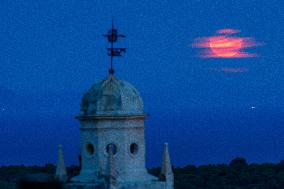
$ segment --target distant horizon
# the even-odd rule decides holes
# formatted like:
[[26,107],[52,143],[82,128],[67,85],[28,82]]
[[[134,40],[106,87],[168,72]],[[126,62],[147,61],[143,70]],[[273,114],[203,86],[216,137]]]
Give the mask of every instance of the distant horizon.
[[[168,141],[169,145],[172,164],[178,166],[189,164],[197,165],[206,164],[227,163],[235,157],[242,157],[246,158],[248,162],[258,163],[265,162],[278,162],[284,159],[284,153],[281,149],[284,139],[281,135],[284,133],[283,125],[284,119],[278,116],[283,113],[283,110],[276,112],[278,109],[273,112],[248,109],[244,111],[233,111],[229,112],[226,110],[218,112],[214,111],[206,111],[189,112],[183,115],[179,112],[172,113],[166,112],[159,114],[150,114],[145,123],[146,147],[146,152],[147,166],[150,167],[158,166],[161,161],[163,143]],[[9,120],[4,121],[1,118],[1,124],[7,136],[1,136],[2,141],[0,147],[7,152],[0,157],[0,165],[11,164],[37,164],[56,163],[57,159],[57,148],[58,144],[63,144],[65,159],[67,165],[78,164],[78,157],[80,149],[79,132],[79,121],[69,114],[69,116],[43,115],[37,115],[37,117],[22,117],[21,121]],[[16,128],[20,128],[19,132],[25,131],[22,135],[18,135],[18,139],[4,144],[3,139],[15,136],[13,132]],[[276,130],[270,131],[272,125]],[[263,149],[259,154],[258,150],[259,148]],[[260,141],[263,137],[266,141]],[[25,140],[25,144],[20,142]],[[270,120],[274,120],[269,124],[269,122]],[[277,142],[274,138],[278,138]]]

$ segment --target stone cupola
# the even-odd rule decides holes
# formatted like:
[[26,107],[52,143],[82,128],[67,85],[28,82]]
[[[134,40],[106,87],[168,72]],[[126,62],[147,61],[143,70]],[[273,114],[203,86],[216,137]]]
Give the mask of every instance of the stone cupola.
[[82,117],[87,116],[85,117],[92,116],[119,116],[140,115],[138,116],[144,115],[143,107],[143,103],[141,98],[137,90],[129,83],[125,81],[116,79],[112,74],[105,80],[103,80],[92,86],[84,95],[81,102],[81,109],[80,116]]

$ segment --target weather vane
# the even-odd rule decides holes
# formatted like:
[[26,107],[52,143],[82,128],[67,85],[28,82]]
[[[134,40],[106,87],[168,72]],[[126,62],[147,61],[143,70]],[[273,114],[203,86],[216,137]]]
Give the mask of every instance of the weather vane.
[[112,19],[112,29],[109,30],[107,34],[103,35],[105,37],[109,40],[107,41],[110,42],[111,46],[110,48],[107,48],[108,54],[111,58],[111,63],[109,71],[109,73],[113,75],[114,74],[113,63],[113,57],[119,57],[123,55],[121,54],[126,52],[126,48],[114,48],[114,43],[117,42],[117,41],[119,37],[123,38],[127,37],[126,36],[122,34],[118,34],[118,30],[114,28],[114,24]]

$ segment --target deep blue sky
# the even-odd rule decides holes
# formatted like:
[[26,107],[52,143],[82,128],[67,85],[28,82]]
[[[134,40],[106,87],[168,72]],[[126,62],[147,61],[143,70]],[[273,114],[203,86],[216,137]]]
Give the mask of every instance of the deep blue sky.
[[[147,124],[147,157],[149,166],[158,165],[161,158],[162,143],[166,141],[170,143],[173,165],[219,163],[226,163],[236,156],[244,156],[251,162],[276,162],[284,158],[284,67],[283,30],[284,26],[283,1],[278,0],[219,0],[209,1],[201,0],[159,1],[155,0],[139,1],[123,1],[59,0],[36,1],[27,0],[17,1],[1,0],[0,5],[0,107],[0,164],[44,164],[50,162],[56,162],[57,144],[63,143],[67,164],[77,163],[76,156],[79,152],[79,122],[73,118],[79,111],[81,96],[92,84],[106,77],[109,63],[105,48],[109,45],[102,36],[110,28],[112,16],[115,18],[115,25],[128,37],[119,44],[128,48],[126,55],[115,62],[116,76],[133,84],[140,92],[145,104],[145,111],[150,114]],[[217,29],[232,28],[241,30],[239,36],[252,37],[265,45],[252,49],[261,57],[242,59],[201,59],[196,56],[199,50],[191,48],[191,43],[196,37],[211,36]],[[249,72],[241,73],[225,73],[215,71],[224,68],[246,68]]]

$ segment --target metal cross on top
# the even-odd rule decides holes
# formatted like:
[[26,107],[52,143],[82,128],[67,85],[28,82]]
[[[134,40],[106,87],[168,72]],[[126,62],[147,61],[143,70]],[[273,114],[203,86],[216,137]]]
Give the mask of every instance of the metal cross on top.
[[103,35],[103,36],[107,38],[111,45],[111,47],[109,48],[107,48],[108,54],[111,58],[111,66],[109,70],[109,73],[113,75],[114,74],[113,63],[113,57],[119,57],[123,55],[121,54],[126,52],[126,48],[114,48],[114,43],[117,42],[118,38],[125,38],[126,36],[122,34],[118,34],[118,30],[114,28],[113,20],[112,22],[112,29],[109,30],[107,34]]

